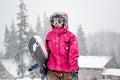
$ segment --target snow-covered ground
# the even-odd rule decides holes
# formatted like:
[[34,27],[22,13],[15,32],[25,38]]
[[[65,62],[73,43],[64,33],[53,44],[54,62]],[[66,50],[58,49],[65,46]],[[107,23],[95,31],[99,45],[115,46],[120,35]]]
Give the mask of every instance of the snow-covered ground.
[[[40,79],[36,79],[38,78],[32,79],[28,78],[30,77],[26,77],[21,79],[15,79],[18,80],[42,80]],[[9,79],[5,79],[4,80],[8,80]],[[0,79],[1,80],[3,80],[3,79]]]
[[[99,68],[103,68],[106,63],[108,63],[109,59],[110,61],[112,57],[110,56],[111,57],[105,56],[80,56],[79,61],[79,67],[90,67],[94,68],[95,67]],[[17,78],[18,77],[19,77],[17,74],[18,67],[17,69],[18,65],[14,59],[3,59],[5,60],[0,60],[3,65],[10,74],[14,77],[18,79],[15,80],[42,80],[39,78],[32,79],[28,76],[27,76],[21,79],[22,78]],[[105,69],[107,70],[102,73],[104,75],[110,74],[119,76],[117,75],[120,74],[120,68],[119,70],[117,69]],[[30,72],[26,71],[25,75],[29,75],[29,73]]]
[[2,63],[9,73],[14,77],[20,77],[17,75],[17,71],[18,67],[17,69],[18,66],[16,62],[15,63],[14,59],[5,59],[0,61],[2,62]]
[[[3,59],[5,60],[1,60],[1,62],[3,65],[12,76],[16,78],[17,77],[19,77],[17,74],[18,67],[17,69],[18,65],[15,61],[14,59]],[[22,78],[18,78],[15,80],[42,80],[40,79],[36,79],[38,78],[32,79],[29,77],[23,77],[25,78],[20,79]],[[29,75],[29,72],[26,72],[26,75]]]
[[28,77],[26,77],[22,79],[16,79],[19,80],[42,80],[40,79],[36,79],[38,78],[32,79]]

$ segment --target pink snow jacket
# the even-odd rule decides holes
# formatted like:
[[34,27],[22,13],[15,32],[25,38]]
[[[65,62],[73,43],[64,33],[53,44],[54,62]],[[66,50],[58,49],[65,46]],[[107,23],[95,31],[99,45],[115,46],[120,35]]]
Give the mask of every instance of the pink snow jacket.
[[[76,37],[72,32],[68,31],[68,25],[67,25],[63,28],[52,28],[52,31],[49,32],[46,37],[46,48],[49,54],[49,58],[47,64],[48,69],[50,70],[54,70],[60,72],[74,72],[78,71],[78,61],[79,53],[78,46],[78,42]],[[68,20],[67,14],[64,13],[64,15]]]

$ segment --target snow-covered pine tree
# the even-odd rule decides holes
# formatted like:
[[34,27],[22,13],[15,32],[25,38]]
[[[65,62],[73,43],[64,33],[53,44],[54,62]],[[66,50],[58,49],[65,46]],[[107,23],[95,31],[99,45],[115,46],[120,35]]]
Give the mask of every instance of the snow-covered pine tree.
[[19,8],[19,12],[17,13],[18,17],[17,15],[18,24],[17,22],[18,30],[18,37],[19,47],[18,45],[19,51],[16,57],[18,58],[16,59],[20,62],[18,63],[19,65],[19,69],[21,73],[21,76],[23,79],[25,70],[25,65],[24,58],[25,60],[24,56],[28,55],[29,51],[28,52],[28,48],[27,44],[28,46],[28,41],[30,37],[29,36],[29,27],[28,18],[26,6],[23,0],[20,0]]
[[77,28],[78,28],[77,33],[78,42],[80,53],[80,55],[87,55],[87,50],[86,45],[85,36],[81,26],[80,24]]
[[33,28],[32,27],[31,25],[30,27],[28,36],[31,38],[32,36],[36,34]]
[[43,36],[45,37],[43,37],[45,40],[46,35],[50,30],[51,27],[49,18],[47,16],[45,12],[44,14],[44,24],[43,31],[44,29],[43,33],[44,32]]
[[99,53],[98,48],[95,40],[93,43],[93,46],[90,47],[90,50],[89,55],[95,55],[93,56],[98,55],[99,55],[98,53],[98,51]]
[[43,34],[42,29],[40,19],[39,14],[37,17],[36,29],[36,33],[41,36],[42,36],[42,32]]
[[[117,51],[119,51],[116,53],[116,58],[115,58],[117,63],[120,69],[120,45],[118,46],[118,50]],[[120,43],[119,43],[120,44]]]
[[10,53],[10,45],[9,47],[10,39],[10,32],[7,26],[7,24],[5,28],[4,39],[4,43],[3,41],[5,49],[5,54],[4,58],[8,58]]
[[0,49],[0,61],[3,57],[3,53]]
[[111,31],[99,31],[97,32],[93,33],[95,34],[88,35],[87,39],[86,37],[87,43],[88,51],[90,54],[91,55],[109,56],[113,56],[115,59],[119,67],[120,67],[120,57],[119,59],[120,55],[119,56],[120,52],[119,49],[120,51],[119,45],[120,47],[120,35],[119,31],[118,33]]
[[17,32],[15,28],[14,22],[13,19],[11,25],[10,30],[11,28],[10,35],[10,39],[9,46],[10,44],[10,49],[9,54],[10,52],[9,57],[10,58],[15,58],[16,54],[17,56],[18,48],[18,44],[17,40],[18,42]]

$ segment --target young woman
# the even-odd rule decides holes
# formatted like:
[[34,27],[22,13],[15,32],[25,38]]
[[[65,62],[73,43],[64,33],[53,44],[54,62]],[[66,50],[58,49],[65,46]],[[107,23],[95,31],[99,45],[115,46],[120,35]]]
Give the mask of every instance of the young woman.
[[48,74],[48,80],[70,80],[70,77],[72,73],[72,77],[73,75],[75,79],[73,80],[77,80],[78,76],[77,78],[78,68],[78,61],[79,53],[78,46],[78,42],[76,37],[72,32],[68,31],[68,17],[66,13],[62,12],[56,12],[50,17],[50,21],[52,29],[50,32],[49,31],[46,37],[46,48],[49,54],[49,58],[47,64],[48,71],[47,76]]

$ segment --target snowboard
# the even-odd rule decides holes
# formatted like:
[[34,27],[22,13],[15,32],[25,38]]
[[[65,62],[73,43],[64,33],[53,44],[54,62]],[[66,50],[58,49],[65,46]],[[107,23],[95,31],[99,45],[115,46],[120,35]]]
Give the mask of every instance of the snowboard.
[[48,59],[48,55],[47,51],[45,47],[45,45],[41,37],[42,36],[36,35],[34,35],[30,40],[28,44],[29,50],[33,59],[35,60],[40,68],[40,70],[41,74],[45,74],[47,70],[46,64]]

